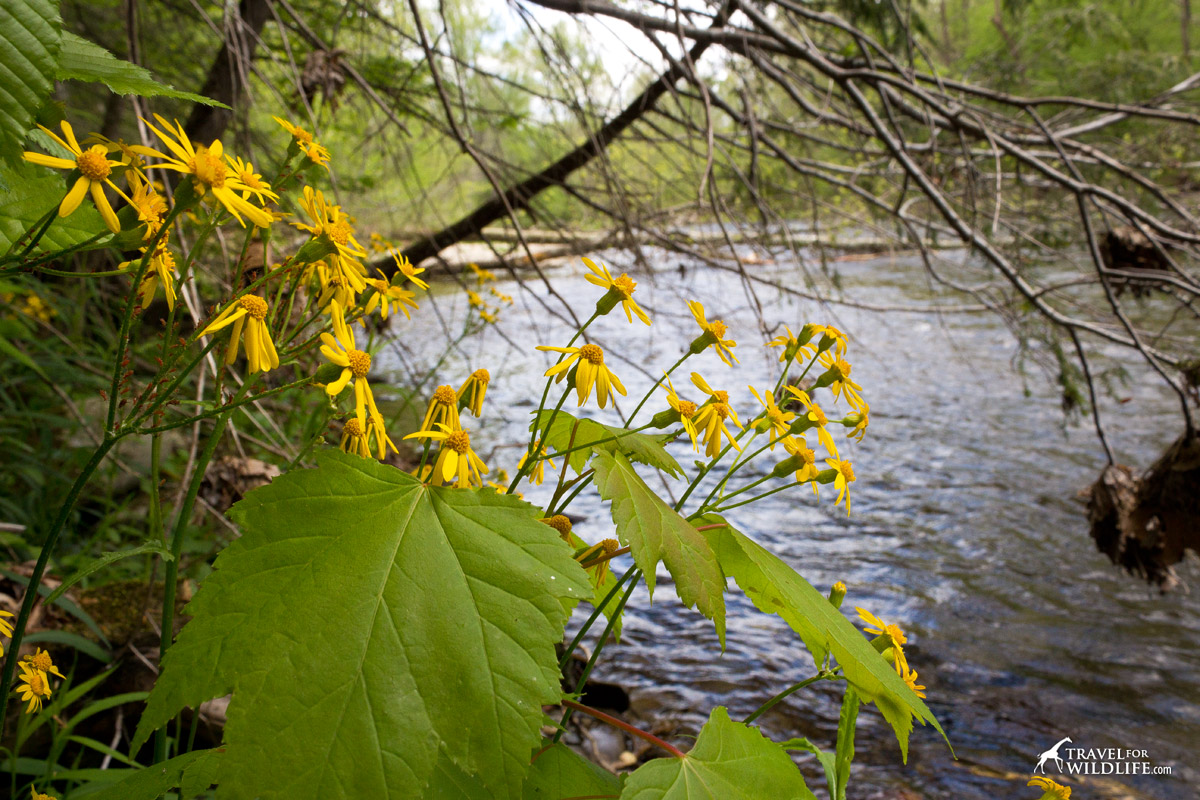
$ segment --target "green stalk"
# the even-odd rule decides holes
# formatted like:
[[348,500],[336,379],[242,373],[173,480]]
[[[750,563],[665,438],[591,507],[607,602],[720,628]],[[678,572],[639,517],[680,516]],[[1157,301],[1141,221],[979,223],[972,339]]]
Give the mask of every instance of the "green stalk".
[[774,696],[746,718],[742,723],[747,724],[752,722],[768,711],[788,696],[819,681],[826,680],[837,680],[842,678],[833,672],[823,670],[816,675],[795,684]]
[[62,529],[81,492],[108,452],[120,439],[106,434],[73,483],[46,538],[30,578],[9,646],[9,654],[0,677],[0,733],[3,732],[6,710],[17,662],[17,658],[31,611],[38,595],[38,589],[50,556],[53,552]]
[[626,421],[627,425],[631,423],[641,409],[665,379],[669,376],[693,354],[689,350],[667,370],[663,377],[659,377],[651,388],[635,408]]

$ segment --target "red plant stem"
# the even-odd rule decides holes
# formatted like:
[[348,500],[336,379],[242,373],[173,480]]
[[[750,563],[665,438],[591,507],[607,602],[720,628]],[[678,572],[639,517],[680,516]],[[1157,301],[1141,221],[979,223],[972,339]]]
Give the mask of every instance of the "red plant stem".
[[727,527],[727,523],[716,523],[718,524],[713,524],[695,527],[697,531],[702,531],[720,528]]
[[561,704],[573,709],[589,715],[663,749],[678,758],[684,758],[685,754],[674,746],[659,738],[605,713],[565,698]]
[[597,557],[581,564],[585,570],[616,557],[630,552],[630,547],[626,546],[617,550],[612,553]]

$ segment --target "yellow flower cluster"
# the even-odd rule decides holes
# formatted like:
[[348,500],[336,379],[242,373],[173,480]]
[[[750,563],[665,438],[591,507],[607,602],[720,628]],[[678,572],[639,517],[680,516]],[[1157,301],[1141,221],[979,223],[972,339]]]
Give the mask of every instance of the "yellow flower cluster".
[[472,372],[456,392],[451,385],[441,385],[434,391],[419,431],[410,434],[404,439],[425,439],[441,443],[437,459],[431,470],[426,474],[427,465],[422,462],[415,472],[422,480],[429,478],[436,485],[453,483],[459,488],[484,485],[482,475],[490,471],[471,447],[469,431],[461,426],[460,410],[468,410],[477,418],[481,416],[483,404],[491,378],[489,371],[482,368]]
[[18,664],[20,671],[20,684],[13,690],[19,694],[21,702],[29,702],[25,713],[33,713],[41,710],[43,701],[51,696],[50,674],[60,678],[64,677],[54,664],[49,654],[40,648],[33,654],[24,656]]

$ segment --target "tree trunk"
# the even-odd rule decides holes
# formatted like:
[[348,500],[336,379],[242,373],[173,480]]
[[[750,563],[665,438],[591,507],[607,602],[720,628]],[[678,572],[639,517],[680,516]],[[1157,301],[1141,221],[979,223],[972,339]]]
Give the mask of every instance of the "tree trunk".
[[199,104],[194,105],[185,125],[185,130],[191,139],[207,143],[221,136],[231,121],[237,100],[243,88],[243,81],[248,74],[260,34],[266,22],[271,16],[269,0],[241,0],[237,8],[235,19],[226,21],[225,28],[227,35],[211,66],[206,81],[198,93],[228,105],[230,110]]

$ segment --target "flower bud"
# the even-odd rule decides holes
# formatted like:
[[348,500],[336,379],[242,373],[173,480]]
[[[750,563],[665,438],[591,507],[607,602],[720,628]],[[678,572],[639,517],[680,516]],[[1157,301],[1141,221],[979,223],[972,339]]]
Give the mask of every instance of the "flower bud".
[[660,412],[652,417],[651,424],[654,428],[660,429],[669,427],[679,423],[681,420],[681,416],[677,410],[669,408]]
[[842,603],[847,591],[847,587],[842,581],[838,581],[831,586],[828,598],[830,603],[836,608],[840,609]]
[[824,484],[832,484],[839,474],[838,470],[831,468],[820,471],[814,479],[817,483]]
[[805,459],[800,455],[793,455],[778,463],[772,471],[772,477],[779,478],[785,477],[801,469],[806,464]]
[[607,314],[614,309],[623,298],[622,294],[614,288],[610,288],[596,303],[596,310],[598,314],[602,316]]
[[694,355],[702,353],[705,349],[717,343],[717,338],[712,331],[707,330],[690,343],[689,352]]

